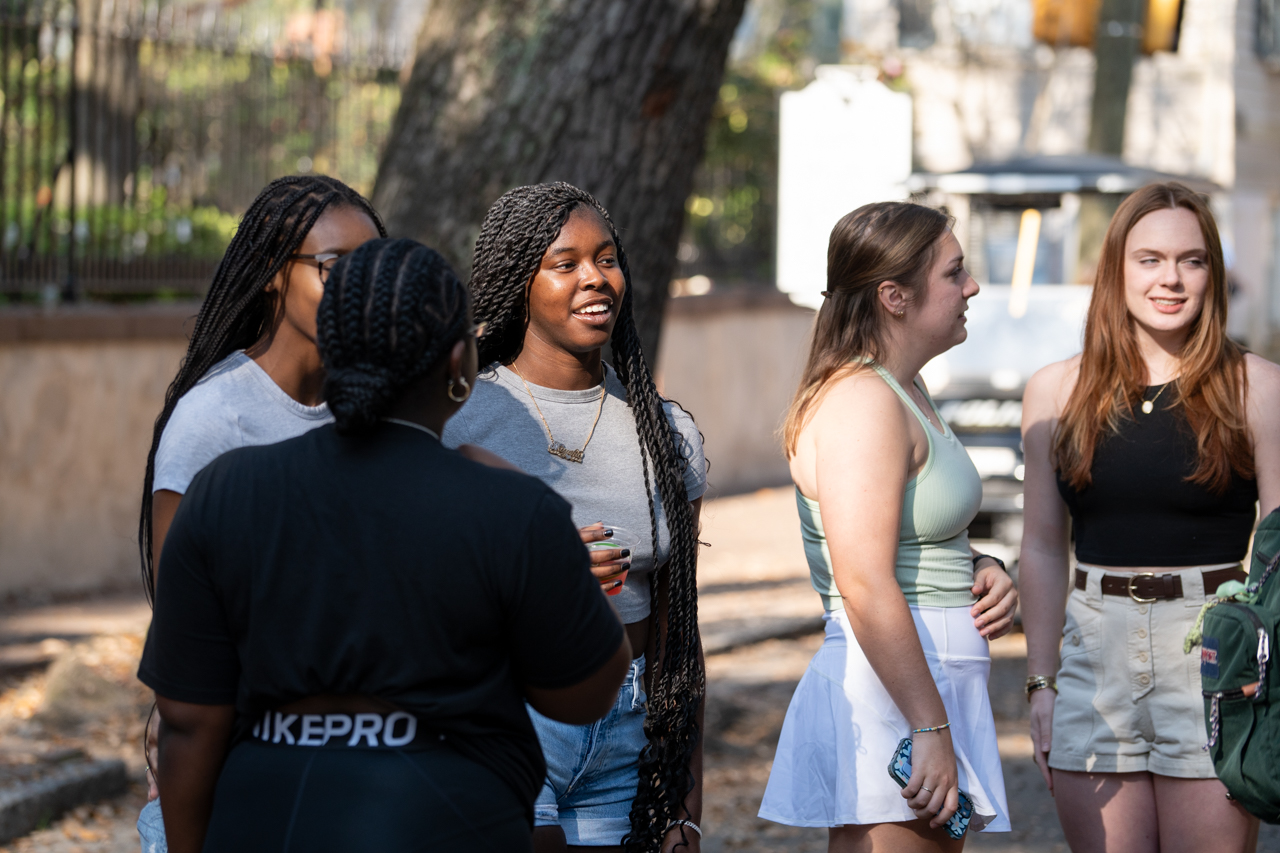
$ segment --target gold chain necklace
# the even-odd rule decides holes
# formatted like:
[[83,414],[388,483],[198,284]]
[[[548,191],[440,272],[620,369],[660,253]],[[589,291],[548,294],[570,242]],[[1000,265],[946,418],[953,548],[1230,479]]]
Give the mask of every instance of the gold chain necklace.
[[1165,383],[1151,400],[1144,400],[1141,406],[1141,408],[1144,414],[1149,414],[1153,412],[1154,408],[1154,403],[1167,387],[1177,380],[1170,380],[1169,382]]
[[584,444],[580,450],[569,450],[562,442],[555,440],[549,425],[538,404],[528,383],[513,362],[510,367],[521,380],[534,405],[537,412],[544,425],[549,440],[547,452],[564,460],[581,464],[584,458],[585,451],[593,437],[595,429],[601,416],[604,401],[607,394],[607,373],[606,380],[602,381],[600,403],[596,415]]

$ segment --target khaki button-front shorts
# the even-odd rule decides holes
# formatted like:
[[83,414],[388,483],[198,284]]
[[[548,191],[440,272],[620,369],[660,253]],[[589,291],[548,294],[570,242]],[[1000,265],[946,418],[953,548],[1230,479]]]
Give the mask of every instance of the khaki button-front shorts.
[[1141,604],[1128,597],[1101,594],[1102,569],[1082,564],[1078,567],[1089,574],[1085,591],[1073,587],[1067,605],[1048,766],[1061,770],[1084,772],[1147,772],[1180,778],[1215,778],[1213,764],[1202,747],[1207,740],[1197,650],[1184,655],[1182,645],[1205,601],[1202,572],[1224,567],[1219,565],[1167,571],[1182,577],[1183,598]]

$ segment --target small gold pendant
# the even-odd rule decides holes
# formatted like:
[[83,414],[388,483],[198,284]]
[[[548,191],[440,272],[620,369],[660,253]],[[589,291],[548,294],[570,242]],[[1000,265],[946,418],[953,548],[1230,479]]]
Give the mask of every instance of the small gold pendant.
[[1153,401],[1144,401],[1141,408],[1144,414],[1150,414],[1153,410]]
[[547,449],[549,454],[556,456],[570,462],[582,464],[584,456],[584,450],[568,450],[563,443],[557,441],[549,444]]

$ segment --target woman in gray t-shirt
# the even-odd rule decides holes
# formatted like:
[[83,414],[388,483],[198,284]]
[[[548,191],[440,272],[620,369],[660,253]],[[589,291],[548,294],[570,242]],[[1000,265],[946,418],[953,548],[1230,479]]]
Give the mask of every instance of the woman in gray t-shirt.
[[[270,444],[290,438],[333,420],[321,397],[324,373],[316,343],[316,313],[328,269],[336,259],[369,240],[386,235],[380,218],[364,198],[341,182],[323,175],[281,177],[267,186],[248,209],[219,266],[196,319],[186,355],[156,420],[145,475],[139,530],[143,581],[149,600],[153,600],[160,551],[182,497],[195,474],[226,451],[243,446]],[[158,801],[150,802],[139,819],[139,832],[156,842],[164,838]],[[149,724],[147,738],[148,766],[154,766],[155,727]],[[158,792],[153,778],[149,778],[149,796],[154,800]]]
[[[508,192],[491,207],[477,240],[470,284],[476,319],[489,327],[480,342],[481,372],[471,399],[445,429],[446,444],[473,443],[497,453],[548,484],[571,503],[585,542],[606,538],[594,521],[639,533],[624,583],[608,562],[596,564],[596,575],[611,593],[637,656],[612,713],[591,726],[566,726],[531,712],[549,770],[535,809],[535,847],[539,852],[584,847],[620,849],[624,835],[635,849],[699,849],[701,802],[700,726],[705,680],[696,615],[697,527],[707,473],[700,434],[688,413],[658,394],[641,348],[633,317],[631,281],[624,251],[606,211],[588,194],[564,182],[523,187]],[[604,344],[612,345],[613,366],[601,359]]]

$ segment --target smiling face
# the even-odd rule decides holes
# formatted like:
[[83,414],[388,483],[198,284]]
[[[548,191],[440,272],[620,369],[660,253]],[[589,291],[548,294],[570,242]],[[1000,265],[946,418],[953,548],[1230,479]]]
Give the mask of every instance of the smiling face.
[[626,282],[620,266],[617,249],[607,226],[594,210],[580,206],[574,210],[556,238],[544,254],[539,268],[531,282],[528,295],[529,319],[526,334],[526,346],[531,335],[542,343],[567,353],[579,354],[601,349],[611,336],[626,289]]
[[1196,215],[1192,211],[1180,207],[1153,211],[1136,222],[1126,236],[1123,266],[1125,304],[1138,327],[1154,337],[1186,336],[1201,312],[1208,292],[1210,276],[1205,238]]
[[951,231],[947,230],[935,245],[935,254],[929,269],[927,282],[920,291],[917,303],[906,310],[907,331],[913,338],[930,343],[928,349],[936,354],[940,354],[964,341],[967,336],[965,312],[970,298],[979,292],[979,284],[965,271],[963,251]]

